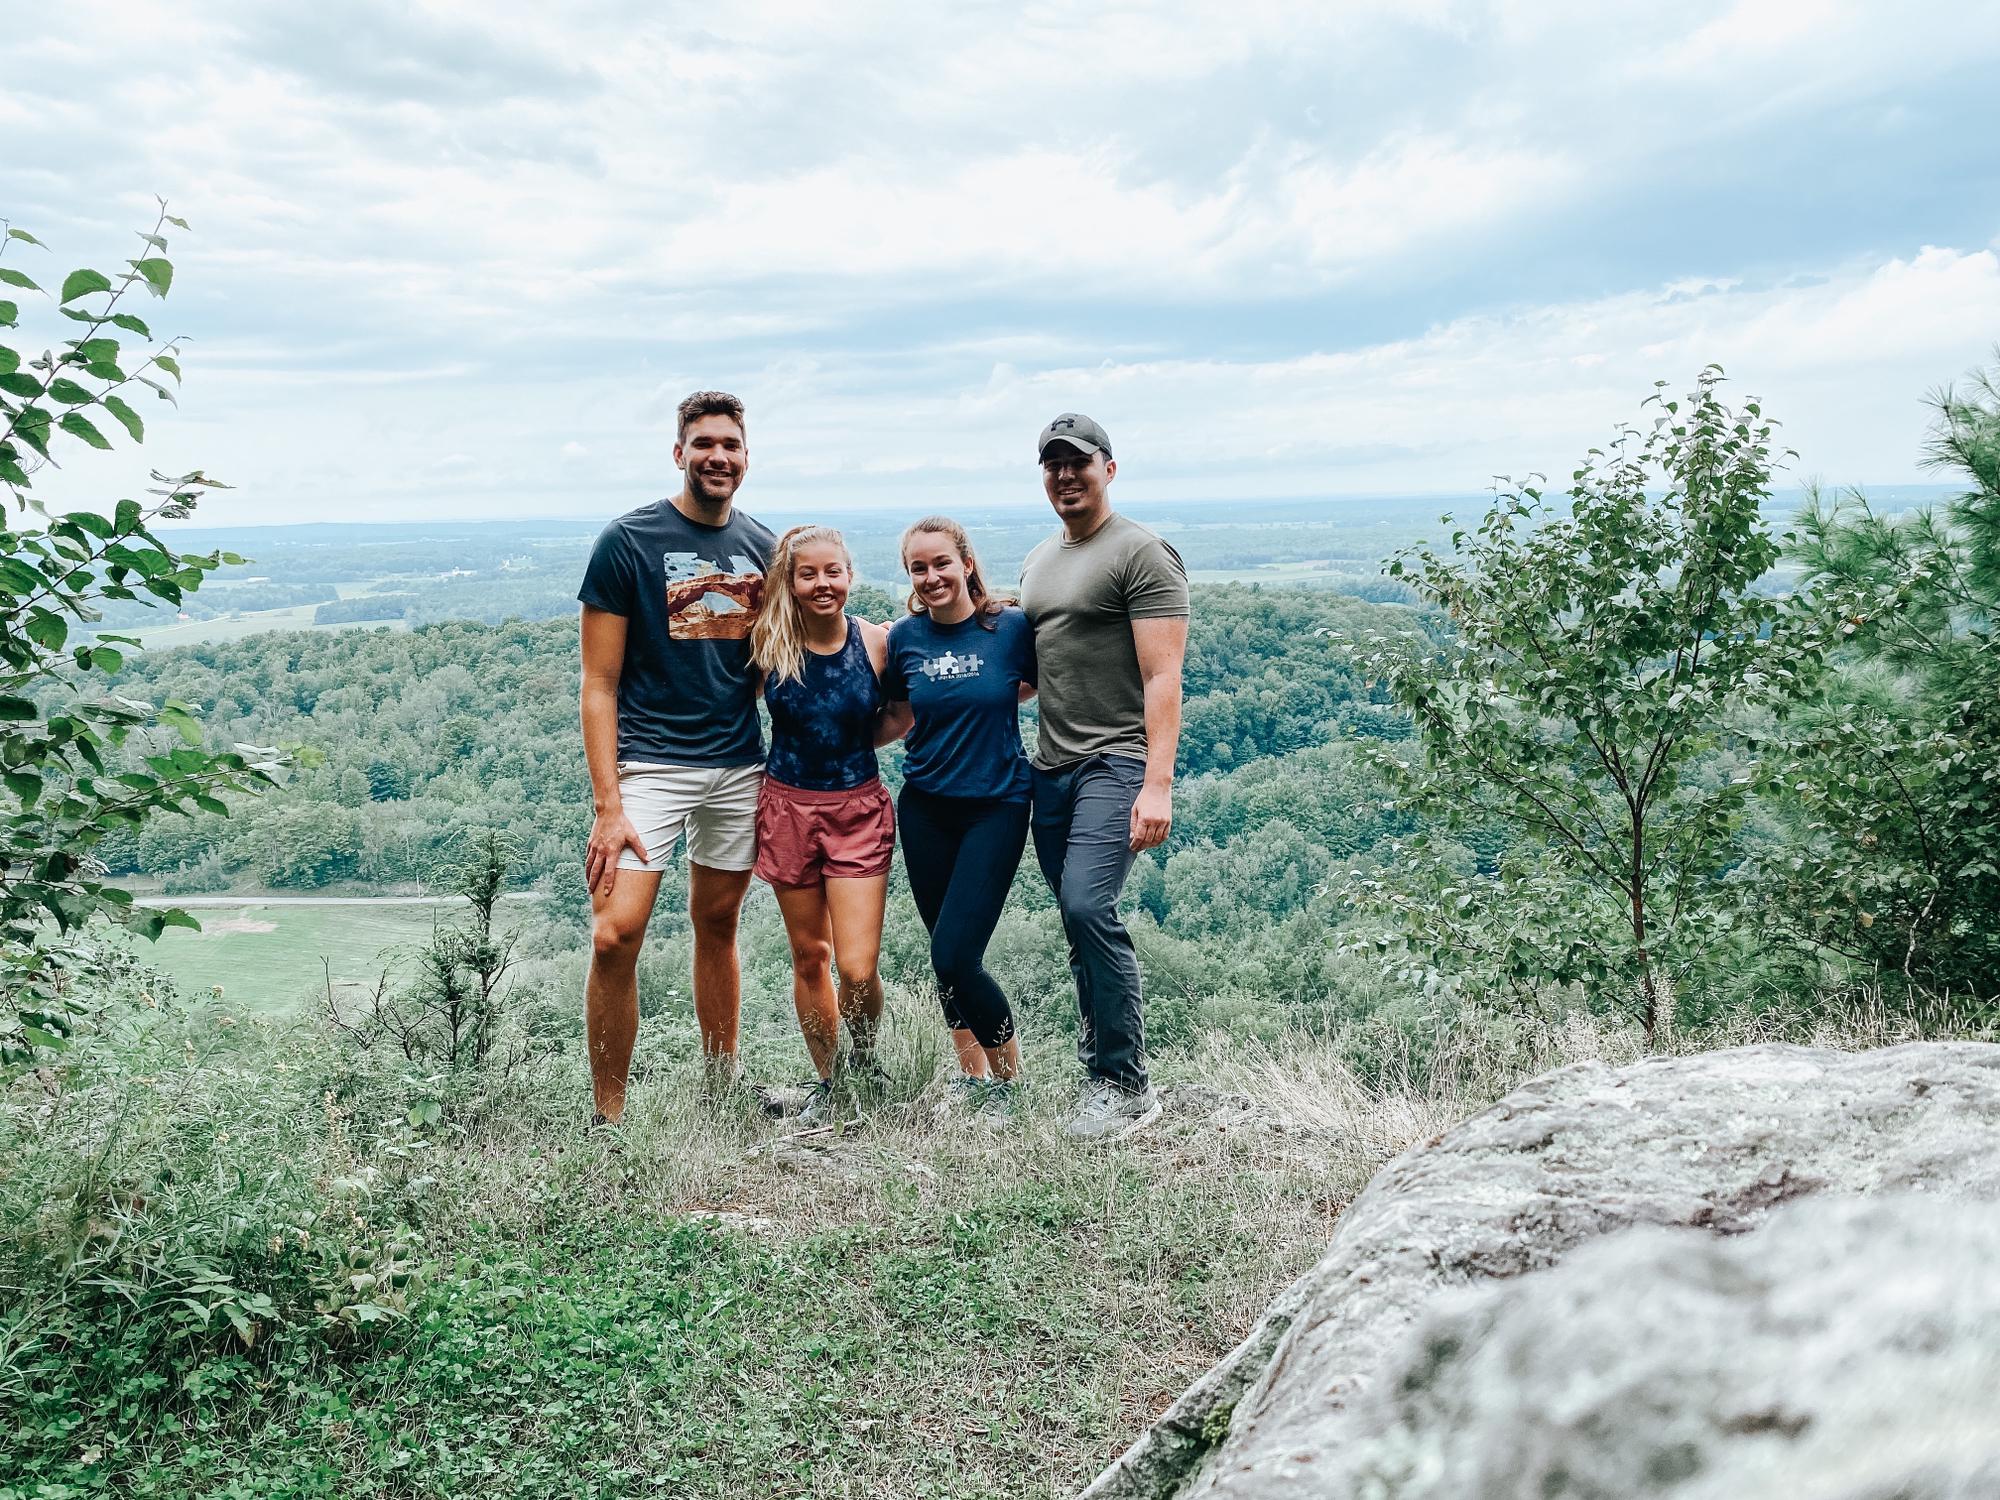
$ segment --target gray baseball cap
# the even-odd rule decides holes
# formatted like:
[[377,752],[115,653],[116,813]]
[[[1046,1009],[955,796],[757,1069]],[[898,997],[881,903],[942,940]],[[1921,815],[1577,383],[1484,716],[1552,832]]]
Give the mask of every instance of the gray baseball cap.
[[1108,460],[1112,457],[1111,444],[1103,428],[1093,419],[1077,413],[1063,413],[1042,430],[1038,444],[1038,457],[1046,458],[1050,445],[1059,442],[1068,444],[1084,455],[1102,452]]

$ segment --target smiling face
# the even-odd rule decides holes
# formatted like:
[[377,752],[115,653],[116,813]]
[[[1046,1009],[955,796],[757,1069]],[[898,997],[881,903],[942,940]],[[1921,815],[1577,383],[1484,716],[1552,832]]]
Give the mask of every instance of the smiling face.
[[1087,535],[1103,522],[1109,511],[1107,488],[1116,471],[1115,461],[1106,458],[1101,451],[1086,456],[1063,443],[1051,443],[1042,462],[1045,491],[1061,522],[1072,536]]
[[792,593],[806,622],[831,620],[844,612],[852,581],[848,559],[843,547],[834,542],[816,541],[800,545],[793,554],[791,576]]
[[965,561],[952,537],[940,532],[922,531],[911,534],[905,546],[904,563],[916,594],[933,618],[947,624],[961,617],[970,607]]
[[727,414],[713,413],[692,420],[674,450],[674,463],[685,471],[687,492],[691,499],[707,505],[719,506],[730,502],[747,473],[747,446],[742,427]]

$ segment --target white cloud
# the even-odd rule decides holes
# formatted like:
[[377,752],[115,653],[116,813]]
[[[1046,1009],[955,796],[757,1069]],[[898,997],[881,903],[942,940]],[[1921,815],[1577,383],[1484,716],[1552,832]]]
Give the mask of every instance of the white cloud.
[[[1665,375],[1683,380],[1712,357],[1772,399],[1811,464],[1844,478],[1908,477],[1922,417],[1915,394],[1980,358],[1996,332],[1993,252],[1918,247],[1984,244],[1994,225],[1946,210],[1985,191],[1976,146],[1992,133],[1965,81],[2000,58],[2000,10],[1933,0],[1701,0],[1671,9],[1557,0],[1191,0],[1185,5],[847,6],[756,0],[722,13],[608,0],[551,8],[517,0],[357,0],[309,14],[250,0],[72,0],[62,29],[12,43],[0,210],[83,260],[115,258],[158,187],[200,232],[178,243],[173,328],[193,333],[183,414],[152,426],[160,467],[202,465],[243,485],[225,513],[244,519],[610,509],[668,482],[673,402],[695,385],[731,384],[752,401],[757,489],[795,503],[893,497],[931,485],[984,499],[1015,492],[1028,439],[1052,409],[1095,402],[1132,454],[1123,483],[1179,493],[1463,489],[1497,468],[1563,465]],[[1259,411],[1254,437],[1215,418],[1250,399]],[[1879,145],[1841,135],[1863,119]]]

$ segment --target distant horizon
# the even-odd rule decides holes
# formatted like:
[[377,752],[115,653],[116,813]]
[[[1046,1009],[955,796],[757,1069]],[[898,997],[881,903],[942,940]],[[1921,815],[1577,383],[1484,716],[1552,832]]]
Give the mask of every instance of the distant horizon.
[[[293,521],[209,522],[198,514],[184,521],[158,523],[157,530],[184,538],[211,532],[217,535],[319,529],[405,531],[438,528],[453,531],[490,527],[571,526],[583,534],[638,506],[621,502],[618,508],[592,513],[573,512],[471,517],[441,514],[392,521],[319,519]],[[1205,505],[1277,509],[1370,504],[1414,505],[1482,500],[1493,493],[1491,489],[1409,492],[1358,491],[1312,496],[1171,497],[1115,500],[1121,510],[1133,513]],[[924,505],[918,501],[836,502],[817,508],[791,503],[760,504],[753,498],[738,505],[750,515],[842,517],[872,515],[902,510],[913,515],[929,508],[954,512],[954,507]],[[1878,484],[1822,485],[1823,490],[1885,497],[1913,504],[1940,501],[1962,490],[1963,485],[1896,481]],[[957,515],[978,516],[997,511],[1047,510],[1047,500],[1037,497],[964,504],[955,508]],[[1803,484],[1772,489],[1772,504],[1803,500],[1810,487]]]

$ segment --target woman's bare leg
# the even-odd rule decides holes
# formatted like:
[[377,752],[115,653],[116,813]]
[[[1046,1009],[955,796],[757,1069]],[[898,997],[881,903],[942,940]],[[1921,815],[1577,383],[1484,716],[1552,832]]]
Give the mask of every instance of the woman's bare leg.
[[828,917],[827,893],[823,886],[774,887],[790,943],[795,1009],[803,1038],[816,1071],[823,1080],[831,1077],[837,1052],[839,1019],[830,966],[834,948]]

